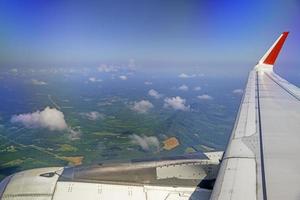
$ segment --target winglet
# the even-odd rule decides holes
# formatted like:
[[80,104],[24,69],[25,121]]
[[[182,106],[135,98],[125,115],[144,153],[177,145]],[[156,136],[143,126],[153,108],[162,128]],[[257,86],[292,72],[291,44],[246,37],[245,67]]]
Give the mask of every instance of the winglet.
[[289,33],[290,32],[283,32],[280,36],[266,53],[261,59],[259,62],[259,64],[263,64],[271,67],[273,66],[279,53]]

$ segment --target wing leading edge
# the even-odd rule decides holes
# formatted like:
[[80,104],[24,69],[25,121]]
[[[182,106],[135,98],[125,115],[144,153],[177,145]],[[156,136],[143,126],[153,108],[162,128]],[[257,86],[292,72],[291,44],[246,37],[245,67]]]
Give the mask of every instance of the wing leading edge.
[[285,80],[273,72],[273,66],[280,51],[289,33],[284,31],[280,36],[250,73],[246,88],[233,131],[226,151],[224,155],[214,189],[211,196],[211,200],[215,200],[260,199],[287,199],[291,200],[295,199],[299,199],[300,195],[299,184],[300,186],[300,175],[298,169],[300,169],[300,162],[298,158],[300,136],[299,132],[300,128],[300,89]]

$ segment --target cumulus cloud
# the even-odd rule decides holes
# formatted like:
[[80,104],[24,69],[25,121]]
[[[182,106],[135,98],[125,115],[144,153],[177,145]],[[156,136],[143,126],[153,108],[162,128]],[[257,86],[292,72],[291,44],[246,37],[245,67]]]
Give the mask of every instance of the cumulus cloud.
[[18,71],[18,69],[16,68],[12,68],[10,71],[13,73],[17,73]]
[[147,111],[154,107],[152,103],[146,100],[142,100],[138,102],[134,102],[134,103],[132,107],[132,111],[133,110],[139,113],[144,113],[149,112]]
[[243,94],[243,90],[241,89],[234,89],[232,92],[232,93],[240,95]]
[[156,90],[152,89],[148,91],[148,95],[157,99],[161,98],[162,96],[162,94],[158,93]]
[[164,99],[165,104],[164,102],[164,107],[168,108],[169,107],[175,109],[173,110],[178,110],[187,111],[191,108],[190,107],[189,105],[186,105],[186,100],[178,96],[175,97],[167,98]]
[[89,80],[91,82],[101,82],[102,80],[103,79],[98,79],[94,77],[90,77]]
[[103,64],[101,65],[97,68],[99,72],[108,72],[106,73],[110,72],[114,72],[118,71],[118,68],[114,66]]
[[132,135],[130,135],[129,138],[130,138],[132,143],[139,145],[144,151],[148,151],[153,150],[159,151],[159,146],[160,144],[158,138],[154,136],[144,136],[146,135],[141,136],[134,134]]
[[185,85],[181,85],[181,86],[177,88],[180,90],[184,91],[188,91],[189,89],[189,87],[188,86],[184,84]]
[[90,120],[94,121],[100,119],[104,119],[104,114],[100,113],[96,111],[90,111],[92,112],[80,113],[80,115]]
[[197,76],[194,74],[189,75],[184,73],[180,73],[182,74],[178,75],[179,78],[192,78]]
[[145,81],[144,84],[147,85],[152,85],[154,83],[147,81]]
[[37,85],[46,85],[47,83],[46,82],[35,79],[31,79],[32,84]]
[[195,87],[194,88],[195,91],[200,91],[201,89],[201,87],[199,86],[197,86]]
[[122,80],[127,80],[128,78],[128,77],[124,75],[120,75],[119,78]]
[[214,98],[212,96],[205,94],[197,96],[198,99],[203,100],[211,100]]
[[131,69],[135,69],[136,65],[135,63],[135,59],[131,59],[133,58],[129,59],[128,68]]
[[44,110],[40,111],[39,110],[35,112],[31,113],[27,113],[23,114],[15,115],[12,116],[11,121],[13,123],[20,123],[24,125],[25,127],[30,128],[46,128],[53,131],[56,130],[61,131],[69,129],[64,118],[64,114],[60,111],[54,108],[46,107]]
[[80,139],[80,137],[82,133],[80,129],[79,128],[75,129],[73,129],[69,127],[68,130],[69,135],[68,136],[70,140],[76,140]]

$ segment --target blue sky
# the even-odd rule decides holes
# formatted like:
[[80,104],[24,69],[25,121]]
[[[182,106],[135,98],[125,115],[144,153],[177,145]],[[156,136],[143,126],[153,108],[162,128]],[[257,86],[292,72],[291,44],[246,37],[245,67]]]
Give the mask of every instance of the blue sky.
[[221,64],[240,63],[254,64],[279,35],[283,30],[291,32],[279,61],[283,63],[300,63],[299,53],[300,49],[300,0],[294,0],[276,1],[240,0],[215,1],[211,0],[159,0],[106,0],[97,1],[61,0],[0,0],[0,66],[16,65],[20,66],[75,65],[79,66],[94,65],[105,62],[112,63],[126,62],[130,59],[134,59],[141,66],[147,67],[165,65],[184,66],[211,63]]

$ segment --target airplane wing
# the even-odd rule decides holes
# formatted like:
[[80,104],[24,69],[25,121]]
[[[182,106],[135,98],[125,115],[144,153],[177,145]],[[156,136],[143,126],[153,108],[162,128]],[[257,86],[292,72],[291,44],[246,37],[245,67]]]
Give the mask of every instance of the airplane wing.
[[300,147],[300,89],[280,77],[272,70],[277,57],[289,33],[284,31],[250,73],[248,81],[233,131],[226,151],[223,158],[216,182],[211,196],[211,200],[230,200],[281,199],[300,199],[300,161],[299,157]]

